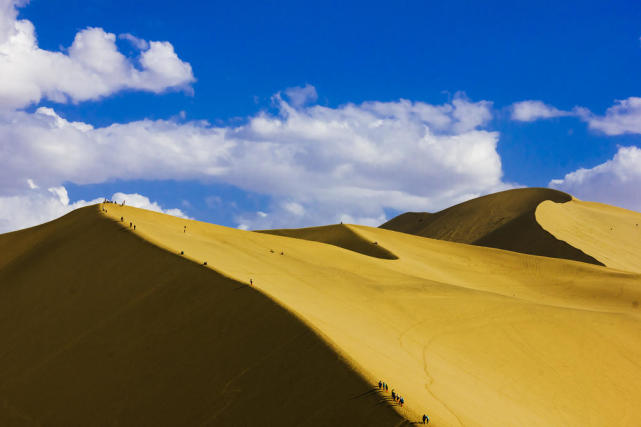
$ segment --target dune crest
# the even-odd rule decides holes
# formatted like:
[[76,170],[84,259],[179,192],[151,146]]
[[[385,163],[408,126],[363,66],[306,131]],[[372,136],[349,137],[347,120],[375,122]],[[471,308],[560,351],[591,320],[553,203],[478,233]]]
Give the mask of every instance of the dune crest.
[[402,214],[381,225],[381,228],[404,232],[424,237],[502,249],[528,254],[573,260],[600,265],[604,265],[600,261],[563,240],[557,238],[540,225],[535,216],[536,210],[540,203],[547,201],[567,204],[573,197],[560,191],[544,188],[522,188],[491,194],[467,201],[433,214],[425,213],[408,213]]

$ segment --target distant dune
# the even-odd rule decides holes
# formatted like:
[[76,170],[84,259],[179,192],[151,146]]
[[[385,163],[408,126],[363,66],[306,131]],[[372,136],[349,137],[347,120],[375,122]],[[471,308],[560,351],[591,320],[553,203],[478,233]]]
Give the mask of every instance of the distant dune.
[[[441,236],[470,242],[493,236],[495,242],[510,237],[505,228],[515,221],[531,233],[548,233],[547,241],[535,235],[530,241],[545,250],[547,242],[572,255],[560,242],[594,260],[589,263],[440,240],[378,228],[343,224],[309,229],[248,232],[111,204],[82,209],[45,225],[0,236],[0,296],[0,425],[371,425],[392,426],[415,423],[427,412],[435,426],[480,425],[568,426],[637,425],[641,422],[641,340],[641,276],[635,266],[640,252],[634,241],[636,226],[627,224],[637,213],[580,202],[537,189],[525,194],[511,193],[512,207],[501,201],[504,192],[477,206],[492,208],[483,213],[468,207],[458,211],[459,229],[449,215],[441,215]],[[373,388],[381,378],[406,399],[402,408]],[[524,242],[512,224],[515,239]],[[427,220],[437,215],[414,215]]]
[[555,237],[538,222],[535,216],[536,208],[544,201],[559,203],[565,203],[573,200],[571,196],[556,190],[541,188],[525,188],[496,193],[470,200],[436,213],[404,213],[380,226],[382,228],[437,239],[503,249],[522,253],[567,259],[603,265],[603,263],[568,243]]

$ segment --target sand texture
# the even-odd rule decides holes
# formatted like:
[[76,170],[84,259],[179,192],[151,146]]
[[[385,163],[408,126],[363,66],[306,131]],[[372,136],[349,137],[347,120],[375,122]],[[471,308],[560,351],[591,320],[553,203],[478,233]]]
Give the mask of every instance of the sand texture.
[[[85,425],[396,425],[417,421],[427,412],[436,426],[497,426],[638,425],[641,421],[641,275],[632,268],[622,269],[638,255],[597,247],[588,255],[609,266],[603,251],[621,264],[616,268],[428,238],[384,229],[347,224],[298,230],[279,230],[274,234],[243,231],[109,204],[79,210],[43,226],[0,236],[0,253],[11,253],[0,265],[0,424]],[[531,212],[543,224],[574,213],[556,212],[558,203],[545,212],[539,199],[513,214],[513,220]],[[381,378],[405,397],[405,407],[392,406],[371,387]],[[561,234],[572,233],[569,218],[549,240],[574,245]],[[487,232],[467,225],[475,240],[502,228],[485,226]],[[600,223],[588,215],[585,224]]]

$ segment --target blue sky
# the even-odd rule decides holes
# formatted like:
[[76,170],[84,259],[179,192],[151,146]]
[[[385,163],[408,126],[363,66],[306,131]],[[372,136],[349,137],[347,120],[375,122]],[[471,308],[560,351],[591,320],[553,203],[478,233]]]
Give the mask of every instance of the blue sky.
[[[37,144],[21,136],[4,149],[6,167],[12,174],[0,188],[0,219],[11,203],[31,204],[7,198],[34,197],[18,183],[30,178],[36,190],[63,186],[70,197],[66,204],[119,193],[143,195],[166,209],[177,208],[186,216],[230,226],[298,226],[344,219],[373,224],[404,210],[435,210],[473,196],[515,186],[548,186],[553,178],[565,180],[556,186],[580,197],[641,210],[641,161],[639,157],[641,117],[634,98],[641,95],[641,5],[632,1],[598,2],[416,2],[277,2],[190,2],[63,0],[52,2],[34,0],[17,8],[17,20],[29,20],[35,28],[38,50],[63,54],[83,63],[73,70],[91,75],[93,68],[82,58],[103,56],[99,50],[73,55],[71,46],[77,34],[91,27],[116,36],[113,42],[132,67],[145,71],[140,59],[146,48],[118,35],[130,34],[144,41],[167,41],[176,55],[171,65],[190,64],[176,74],[152,73],[133,78],[105,68],[99,74],[106,87],[95,93],[69,86],[59,87],[34,76],[42,96],[23,95],[18,101],[7,101],[6,115],[24,114],[18,121],[40,120],[44,106],[65,122],[82,122],[100,130],[116,123],[131,126],[125,131],[137,135],[134,124],[168,122],[174,126],[171,144],[180,147],[183,128],[202,137],[217,132],[240,134],[242,144],[228,137],[201,142],[208,151],[228,141],[235,146],[224,153],[224,173],[218,157],[214,173],[205,162],[189,160],[173,169],[160,160],[133,160],[126,170],[101,173],[99,177],[57,170],[46,175],[36,161],[17,164],[8,155],[41,158],[34,148],[21,152],[17,145]],[[456,100],[475,106],[477,120],[469,126],[455,125],[457,112],[445,112],[453,122],[441,128],[425,115],[405,121],[401,99],[417,105],[452,106]],[[395,139],[394,129],[401,125],[428,127],[439,149],[423,151],[421,131]],[[394,147],[396,164],[382,165],[367,156],[368,145],[350,146],[362,137],[385,156],[385,147]],[[287,169],[280,179],[310,182],[310,195],[298,187],[270,185],[268,177]],[[282,149],[301,161],[298,166],[314,170],[322,157],[317,176],[305,174],[273,153]],[[312,133],[316,128],[343,120],[354,126],[344,137],[334,132]],[[273,169],[264,176],[250,173],[264,167],[252,144],[259,141],[271,155],[262,157]],[[540,101],[546,113],[529,107],[519,119],[514,114],[516,102]],[[291,125],[289,131],[258,128],[255,119],[264,115],[271,124]],[[7,26],[18,21],[10,14],[17,2],[2,0]],[[470,155],[461,163],[463,169],[480,168],[465,178],[450,158]],[[358,133],[379,120],[386,121],[380,134]],[[451,142],[462,135],[469,140],[469,151],[460,146],[450,152]],[[29,126],[6,118],[5,132]],[[426,171],[403,166],[416,160],[423,155]],[[330,156],[346,147],[364,157]],[[294,100],[304,87],[313,87],[300,106]],[[5,213],[5,229],[24,226]],[[168,147],[141,138],[127,144]],[[601,166],[599,170],[565,179],[567,174]],[[153,130],[153,138],[164,139],[165,128]],[[321,174],[335,176],[326,190]],[[69,170],[91,170],[91,165],[72,165]],[[344,108],[351,104],[358,110],[358,119]],[[89,152],[82,161],[101,162]],[[53,137],[50,144],[71,149]],[[126,164],[127,147],[118,153]],[[617,100],[630,100],[616,111]],[[367,103],[376,102],[386,107],[370,108]],[[325,106],[330,113],[312,109]],[[109,137],[100,134],[92,143]],[[341,166],[347,175],[335,171]]]

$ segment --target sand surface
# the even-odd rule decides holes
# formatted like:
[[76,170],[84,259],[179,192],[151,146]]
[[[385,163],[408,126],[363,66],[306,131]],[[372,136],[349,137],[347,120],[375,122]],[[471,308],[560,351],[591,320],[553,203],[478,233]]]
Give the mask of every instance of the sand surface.
[[540,204],[536,210],[536,219],[543,227],[557,238],[566,242],[598,260],[606,266],[628,271],[641,272],[641,213],[604,204],[573,199],[569,202],[560,204],[547,201]]
[[0,235],[0,337],[0,426],[325,426],[329,425],[384,426],[403,425],[403,418],[375,394],[369,384],[337,356],[336,352],[296,317],[257,291],[148,243],[106,217],[95,206],[78,210],[53,222],[27,230]]
[[[397,425],[403,418],[416,423],[425,411],[437,426],[478,425],[543,426],[638,425],[641,421],[641,275],[632,271],[427,238],[378,228],[344,225],[281,232],[277,235],[249,232],[108,204],[106,213],[95,207],[80,210],[49,224],[0,237],[1,252],[18,248],[9,261],[0,261],[0,313],[6,313],[0,323],[0,414],[23,422],[115,419],[123,423],[149,416],[161,424],[187,416],[185,424],[250,425],[258,411],[278,425],[360,425]],[[406,398],[404,408],[386,406],[376,393],[367,393],[380,378]],[[379,254],[392,254],[398,259],[386,259]]]
[[373,242],[397,256],[396,260],[383,259],[321,242],[244,231],[174,218],[134,208],[109,208],[108,217],[137,224],[137,235],[175,254],[185,251],[183,256],[241,282],[255,281],[255,288],[291,311],[327,341],[345,360],[371,384],[382,377],[406,398],[406,406],[398,411],[413,422],[427,411],[436,425],[601,425],[604,419],[616,425],[633,425],[641,421],[641,409],[636,404],[641,396],[641,357],[640,276],[586,263],[542,257],[419,237],[382,229],[345,225],[361,240]]

